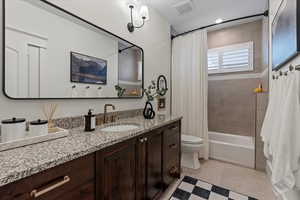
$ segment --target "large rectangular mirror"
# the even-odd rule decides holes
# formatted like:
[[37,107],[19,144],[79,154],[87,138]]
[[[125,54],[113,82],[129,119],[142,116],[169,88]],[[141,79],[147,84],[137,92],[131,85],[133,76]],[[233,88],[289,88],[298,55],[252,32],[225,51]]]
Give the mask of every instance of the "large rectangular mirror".
[[135,45],[76,16],[43,0],[4,0],[4,7],[5,19],[4,28],[5,32],[4,73],[4,92],[9,98],[18,99],[34,99],[87,98],[138,98],[142,97],[143,82],[143,73],[144,57],[142,48]]

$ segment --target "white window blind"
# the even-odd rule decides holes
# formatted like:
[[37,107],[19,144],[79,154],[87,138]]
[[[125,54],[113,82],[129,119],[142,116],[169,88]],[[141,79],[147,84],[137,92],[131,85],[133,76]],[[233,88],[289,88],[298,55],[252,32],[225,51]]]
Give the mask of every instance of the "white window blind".
[[212,52],[208,54],[208,70],[215,70],[219,68],[219,54],[215,52]]
[[243,43],[227,46],[226,46],[219,48],[209,49],[208,52],[208,73],[223,73],[232,72],[245,71],[249,71],[253,70],[253,42],[246,42],[248,43]]

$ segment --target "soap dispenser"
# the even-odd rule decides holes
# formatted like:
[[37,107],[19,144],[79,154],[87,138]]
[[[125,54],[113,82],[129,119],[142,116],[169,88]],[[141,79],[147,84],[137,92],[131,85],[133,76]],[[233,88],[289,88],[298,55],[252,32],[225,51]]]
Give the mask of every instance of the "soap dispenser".
[[94,114],[92,113],[92,109],[89,109],[88,113],[89,114],[85,115],[85,131],[90,132],[95,130],[96,124],[96,118]]

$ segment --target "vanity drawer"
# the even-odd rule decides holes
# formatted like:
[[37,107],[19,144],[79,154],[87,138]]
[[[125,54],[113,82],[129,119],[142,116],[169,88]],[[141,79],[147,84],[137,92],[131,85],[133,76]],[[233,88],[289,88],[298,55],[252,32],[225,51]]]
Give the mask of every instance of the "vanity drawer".
[[95,168],[95,158],[94,153],[90,155],[86,156],[56,167],[47,170],[27,178],[23,179],[19,181],[0,188],[0,200],[36,200],[34,199],[43,200],[68,200],[73,198],[71,197],[81,197],[78,199],[89,200],[94,200]]
[[169,137],[175,134],[176,136],[176,134],[179,135],[180,131],[180,122],[176,122],[174,123],[173,123],[169,125],[166,127],[165,128],[165,136]]
[[175,151],[179,152],[180,142],[180,124],[177,122],[166,127],[164,131],[164,150],[171,153]]
[[181,149],[180,126],[180,122],[176,122],[166,127],[164,131],[163,142],[163,146],[164,150],[163,151],[163,180],[164,186],[165,188],[180,176],[180,155]]

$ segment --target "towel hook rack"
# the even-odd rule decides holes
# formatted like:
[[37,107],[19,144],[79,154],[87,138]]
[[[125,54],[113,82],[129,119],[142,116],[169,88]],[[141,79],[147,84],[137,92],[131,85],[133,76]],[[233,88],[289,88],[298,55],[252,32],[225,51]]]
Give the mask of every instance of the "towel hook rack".
[[291,64],[290,66],[289,64],[289,70],[284,72],[283,73],[280,69],[279,74],[279,76],[278,76],[273,75],[272,78],[274,81],[276,78],[276,81],[279,77],[280,76],[284,75],[287,76],[288,74],[288,72],[292,72],[293,70],[300,71],[300,64],[295,66]]
[[300,71],[300,65],[296,65],[294,68],[295,70]]
[[279,75],[282,76],[283,74],[283,72],[281,71],[279,71]]
[[292,63],[289,67],[289,71],[291,71],[295,70],[300,71],[300,65],[293,66]]
[[287,71],[283,73],[285,74],[283,75],[287,76],[288,75],[288,71]]

